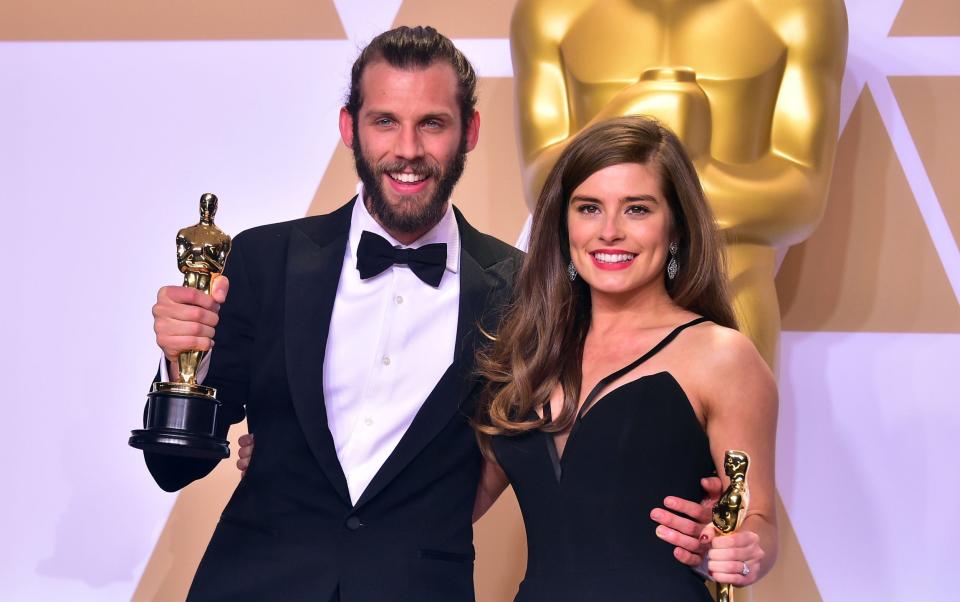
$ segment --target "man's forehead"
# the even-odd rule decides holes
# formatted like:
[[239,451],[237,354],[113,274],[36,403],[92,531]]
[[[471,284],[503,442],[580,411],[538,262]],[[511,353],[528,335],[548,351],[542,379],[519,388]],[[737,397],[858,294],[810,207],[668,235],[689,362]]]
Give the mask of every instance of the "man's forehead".
[[400,99],[393,96],[406,96],[407,91],[427,101],[437,102],[457,107],[458,103],[457,95],[458,91],[457,78],[452,66],[447,62],[438,60],[426,65],[413,65],[402,67],[393,66],[383,59],[369,63],[361,75],[360,84],[364,106],[370,101],[387,102]]

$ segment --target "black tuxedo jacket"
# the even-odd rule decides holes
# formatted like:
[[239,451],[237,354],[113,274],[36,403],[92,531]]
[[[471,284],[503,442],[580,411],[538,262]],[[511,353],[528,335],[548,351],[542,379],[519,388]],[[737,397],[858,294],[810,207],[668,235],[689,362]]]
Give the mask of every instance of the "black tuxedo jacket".
[[[468,399],[479,383],[473,376],[475,350],[482,339],[477,327],[494,331],[522,258],[519,251],[474,229],[455,211],[462,243],[460,274],[461,282],[455,359],[425,401],[405,435],[353,507],[326,420],[322,378],[329,323],[345,254],[353,200],[334,213],[251,229],[236,236],[226,271],[232,285],[221,311],[206,385],[216,387],[228,420],[238,422],[246,415],[257,442],[252,464],[224,510],[189,591],[191,600],[328,600],[338,588],[342,601],[438,600],[443,601],[473,600],[472,509],[482,460],[468,421]],[[216,462],[146,454],[148,468],[162,488],[171,492],[210,472]]]

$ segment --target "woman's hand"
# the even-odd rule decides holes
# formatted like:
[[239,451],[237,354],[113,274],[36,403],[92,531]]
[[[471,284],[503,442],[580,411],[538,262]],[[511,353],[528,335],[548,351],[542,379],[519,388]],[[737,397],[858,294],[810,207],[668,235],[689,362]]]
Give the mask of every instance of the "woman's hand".
[[238,451],[238,459],[236,463],[238,469],[245,475],[246,471],[249,466],[254,450],[254,436],[251,432],[240,437],[238,441],[240,447]]
[[745,528],[728,535],[719,535],[711,523],[702,530],[701,539],[706,538],[706,567],[709,574],[716,582],[742,587],[755,583],[761,575],[762,561],[766,555],[760,544],[760,538],[758,534]]

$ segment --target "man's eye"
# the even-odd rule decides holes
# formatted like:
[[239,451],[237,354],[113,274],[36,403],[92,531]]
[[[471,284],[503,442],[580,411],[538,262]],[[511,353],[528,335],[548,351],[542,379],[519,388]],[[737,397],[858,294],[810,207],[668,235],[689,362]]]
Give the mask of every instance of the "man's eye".
[[439,129],[443,127],[443,123],[438,120],[434,119],[430,119],[423,122],[423,126],[428,129]]
[[385,127],[390,125],[393,123],[391,119],[387,118],[378,118],[374,123],[378,126],[383,126]]

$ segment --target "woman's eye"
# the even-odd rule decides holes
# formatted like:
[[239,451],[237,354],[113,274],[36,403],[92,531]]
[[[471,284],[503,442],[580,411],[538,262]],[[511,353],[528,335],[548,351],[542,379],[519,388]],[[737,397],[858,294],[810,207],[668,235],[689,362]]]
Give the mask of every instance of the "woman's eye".
[[638,214],[640,215],[650,213],[650,211],[648,207],[644,205],[632,205],[627,208],[626,212],[629,214]]
[[578,209],[579,213],[590,214],[594,214],[599,213],[599,208],[595,205],[581,205]]

